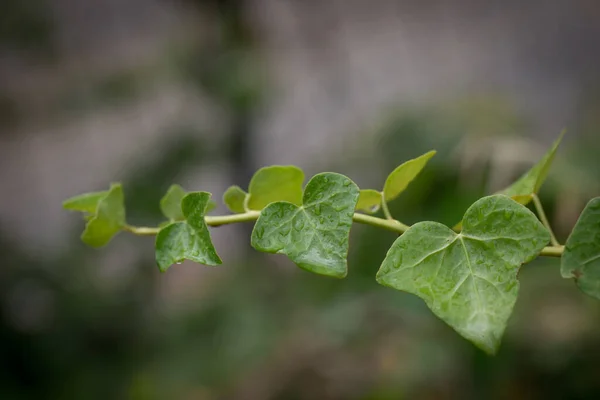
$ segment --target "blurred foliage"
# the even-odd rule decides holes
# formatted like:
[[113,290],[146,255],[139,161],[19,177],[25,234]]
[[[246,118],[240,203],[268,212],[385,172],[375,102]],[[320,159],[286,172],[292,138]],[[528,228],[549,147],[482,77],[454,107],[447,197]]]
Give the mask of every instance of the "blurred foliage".
[[5,0],[2,4],[2,12],[0,12],[0,47],[27,52],[35,52],[36,54],[47,53],[52,50],[53,30],[53,23],[46,0]]
[[[306,274],[277,256],[267,259],[252,254],[236,265],[226,265],[229,272],[197,302],[175,312],[167,312],[157,303],[156,284],[161,277],[155,272],[149,247],[141,249],[126,280],[111,290],[96,285],[94,277],[101,265],[101,254],[77,246],[55,260],[44,260],[6,243],[2,244],[7,268],[3,269],[2,292],[6,294],[2,325],[3,348],[0,398],[36,398],[229,399],[289,399],[508,398],[594,398],[599,392],[596,367],[600,348],[598,340],[600,307],[579,293],[570,282],[561,280],[557,260],[539,260],[525,267],[521,274],[521,296],[499,355],[493,358],[485,356],[435,318],[418,298],[378,286],[373,278],[394,235],[365,226],[356,226],[352,234],[348,277],[341,281]],[[485,183],[461,189],[449,146],[443,157],[435,156],[416,181],[391,206],[391,212],[408,223],[428,219],[450,224],[458,220],[473,200],[485,193]],[[136,220],[158,219],[158,200],[174,176],[199,158],[199,148],[186,141],[174,145],[155,165],[145,165],[127,179],[128,208],[139,212]],[[378,161],[382,170],[396,166],[401,152],[416,154],[428,148],[439,134],[437,125],[452,126],[425,113],[398,117],[383,131],[382,156]],[[29,284],[33,299],[41,287],[52,305],[51,322],[33,329],[14,317],[28,312],[27,305],[15,300],[15,290]],[[71,244],[79,244],[74,232]]]

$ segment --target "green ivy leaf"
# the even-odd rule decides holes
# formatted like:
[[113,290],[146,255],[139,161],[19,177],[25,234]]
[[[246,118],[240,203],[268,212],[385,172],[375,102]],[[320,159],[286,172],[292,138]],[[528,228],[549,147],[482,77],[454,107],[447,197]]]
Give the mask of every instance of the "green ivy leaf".
[[161,272],[165,272],[171,265],[181,262],[186,259],[206,265],[218,265],[222,263],[212,243],[204,218],[211,194],[207,192],[191,192],[183,197],[181,204],[182,212],[186,221],[172,223],[161,229],[156,237],[155,248],[155,255],[157,264]]
[[302,186],[304,179],[304,174],[302,170],[295,166],[268,166],[260,169],[255,173],[250,182],[248,190],[249,195],[247,203],[249,209],[258,211],[263,209],[269,204],[278,201],[284,201],[298,205],[302,205]]
[[531,200],[533,194],[537,194],[546,179],[557,150],[566,131],[563,130],[548,152],[543,157],[541,160],[509,187],[499,193],[502,194],[513,197],[520,203],[524,205],[528,204]]
[[[498,193],[511,197],[515,201],[525,206],[531,202],[533,195],[538,193],[541,187],[546,179],[557,150],[566,131],[563,130],[548,152],[544,156],[541,160],[509,187]],[[452,228],[459,231],[462,229],[462,220]]]
[[98,204],[102,198],[106,197],[109,191],[101,191],[97,192],[94,192],[82,194],[68,199],[63,202],[63,208],[69,210],[84,212],[95,214],[97,209]]
[[[186,220],[182,212],[181,203],[183,198],[188,193],[179,185],[173,183],[161,200],[160,203],[160,207],[163,214],[170,220],[169,222]],[[217,204],[213,200],[209,200],[207,204],[205,213],[208,213],[216,208]],[[166,222],[161,225],[165,226]]]
[[373,213],[377,212],[380,208],[382,200],[382,193],[376,190],[370,189],[364,189],[359,191],[360,192],[356,208],[357,211],[362,211],[368,213]]
[[436,154],[436,151],[430,151],[414,159],[407,161],[399,166],[393,171],[389,175],[386,180],[383,192],[385,201],[388,202],[398,197],[417,176],[426,165],[430,158]]
[[125,211],[123,190],[121,184],[112,184],[107,194],[98,201],[94,216],[87,222],[86,227],[81,236],[82,241],[92,247],[101,247],[109,243],[113,236],[120,232],[125,224]]
[[206,206],[205,213],[207,214],[212,211],[217,207],[217,203],[213,200],[211,200],[213,199],[209,200]]
[[580,289],[585,293],[600,300],[600,196],[588,202],[577,222],[566,243],[561,262],[561,273],[564,278],[574,278]]
[[223,201],[229,210],[235,213],[243,213],[246,211],[244,205],[247,194],[245,191],[238,186],[235,185],[228,188],[223,195]]
[[497,351],[505,328],[517,298],[519,286],[517,274],[521,265],[534,259],[551,239],[549,233],[530,210],[503,195],[493,195],[478,200],[465,213],[462,233],[457,234],[444,225],[436,222],[421,222],[414,225],[393,243],[377,275],[377,281],[382,285],[417,295],[424,300],[432,312],[463,336],[488,353],[493,354]]
[[[526,205],[531,201],[532,197],[531,195],[524,196],[522,195],[516,195],[514,196],[510,196],[513,200],[520,204],[525,206]],[[462,230],[462,221],[453,226],[452,230],[459,232]]]
[[181,207],[181,202],[183,198],[186,194],[186,192],[180,185],[174,184],[167,190],[167,192],[160,201],[160,207],[163,214],[165,216],[169,219],[175,221],[180,221],[185,219]]
[[314,176],[308,183],[304,192],[302,206],[283,201],[272,203],[262,210],[253,230],[250,242],[254,248],[263,252],[285,254],[302,269],[319,274],[339,278],[345,277],[347,273],[347,259],[349,236],[354,211],[359,195],[359,190],[355,183],[345,176],[334,173],[322,173]]

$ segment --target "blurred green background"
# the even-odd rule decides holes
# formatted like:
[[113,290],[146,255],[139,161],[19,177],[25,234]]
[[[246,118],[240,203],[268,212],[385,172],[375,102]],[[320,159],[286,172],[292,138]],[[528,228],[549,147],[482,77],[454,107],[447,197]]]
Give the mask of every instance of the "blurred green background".
[[560,241],[564,241],[587,200],[600,194],[600,51],[600,6],[595,1],[446,1],[138,0],[5,0],[0,13],[0,237],[0,398],[5,399],[451,399],[597,399],[600,395],[600,303],[580,293],[573,282],[561,279],[556,259],[538,259],[520,272],[521,294],[498,356],[487,357],[433,316],[419,298],[376,285],[374,276],[395,235],[362,225],[352,228],[348,278],[340,281],[303,272],[282,256],[258,254],[249,246],[250,225],[221,227],[210,231],[224,263],[219,269],[184,263],[161,275],[154,264],[152,239],[119,235],[103,250],[88,249],[78,240],[84,221],[60,209],[62,200],[78,193],[104,189],[112,181],[124,182],[129,223],[149,226],[162,220],[157,202],[172,182],[191,190],[209,190],[218,199],[229,184],[246,186],[255,169],[267,164],[297,164],[307,175],[332,170],[352,177],[362,188],[380,188],[388,172],[404,161],[434,148],[439,152],[409,189],[390,205],[393,215],[408,224],[427,219],[454,225],[473,201],[507,185],[536,161],[565,126],[569,130],[541,195]]

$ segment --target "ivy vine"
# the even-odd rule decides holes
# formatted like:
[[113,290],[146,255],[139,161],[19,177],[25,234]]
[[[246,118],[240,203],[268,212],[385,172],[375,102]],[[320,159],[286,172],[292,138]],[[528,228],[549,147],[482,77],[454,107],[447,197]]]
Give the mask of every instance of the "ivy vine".
[[[119,231],[155,236],[155,258],[159,271],[166,272],[172,265],[188,260],[211,266],[223,264],[210,238],[209,227],[242,222],[255,222],[251,237],[251,246],[260,252],[284,254],[299,267],[310,272],[336,278],[344,278],[348,272],[347,260],[350,232],[353,222],[370,225],[394,232],[399,235],[387,253],[376,276],[376,281],[384,286],[413,294],[423,299],[432,312],[465,338],[490,355],[496,353],[517,299],[519,290],[518,272],[521,266],[540,256],[561,257],[561,273],[564,278],[572,279],[584,293],[600,300],[600,197],[592,199],[584,209],[564,246],[560,244],[553,233],[538,195],[563,136],[563,132],[542,159],[513,184],[498,193],[481,198],[469,207],[462,220],[452,228],[436,222],[427,221],[408,226],[392,217],[387,204],[399,196],[419,174],[436,152],[432,151],[399,165],[387,178],[382,189],[360,189],[349,177],[328,171],[313,176],[303,188],[305,178],[302,170],[294,166],[270,166],[259,169],[250,181],[247,191],[238,186],[227,188],[222,201],[233,214],[221,216],[206,215],[217,206],[208,192],[187,192],[178,185],[172,185],[159,203],[166,220],[156,227],[138,227],[127,224],[122,184],[112,184],[108,190],[84,194],[65,200],[64,209],[82,212],[87,223],[80,239],[92,247],[104,247]],[[536,214],[526,207],[532,201]],[[383,218],[372,215],[382,210]]]

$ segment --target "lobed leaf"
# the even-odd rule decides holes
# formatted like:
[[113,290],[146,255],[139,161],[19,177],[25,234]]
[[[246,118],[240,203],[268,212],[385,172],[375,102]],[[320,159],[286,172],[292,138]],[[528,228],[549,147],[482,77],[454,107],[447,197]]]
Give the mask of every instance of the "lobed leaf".
[[63,208],[69,210],[84,212],[95,214],[97,209],[98,204],[102,198],[106,197],[109,191],[100,191],[98,192],[93,192],[87,193],[72,197],[68,199],[63,202]]
[[357,211],[362,211],[368,213],[373,213],[377,212],[380,208],[382,200],[382,193],[376,190],[370,189],[364,189],[359,191],[359,196],[356,208]]
[[426,165],[430,158],[436,154],[436,151],[430,151],[414,159],[407,161],[399,166],[393,171],[389,175],[386,180],[383,191],[385,201],[388,202],[398,197],[417,176]]
[[223,201],[229,210],[235,213],[243,213],[246,211],[244,205],[247,194],[243,189],[236,185],[235,185],[228,188],[223,195]]
[[424,300],[433,313],[462,335],[487,353],[494,354],[500,345],[501,339],[517,298],[519,286],[517,274],[521,265],[534,259],[551,239],[549,233],[531,211],[506,196],[494,195],[477,200],[465,213],[462,233],[458,234],[442,224],[435,222],[421,222],[414,225],[394,242],[377,274],[377,281],[382,285],[417,295]]
[[85,243],[93,247],[101,247],[109,243],[112,238],[125,226],[125,211],[123,190],[121,184],[112,184],[105,196],[99,199],[94,215],[88,221],[84,231],[81,236],[81,240]]
[[588,202],[577,222],[566,243],[561,262],[561,273],[564,278],[573,278],[581,290],[588,295],[600,299],[600,196]]
[[509,187],[499,193],[502,194],[513,197],[520,203],[524,205],[528,204],[531,200],[533,194],[537,194],[546,179],[557,150],[566,131],[563,130],[548,152],[543,156],[541,160]]
[[304,174],[302,170],[295,166],[270,166],[259,169],[252,178],[249,185],[248,192],[247,207],[252,210],[261,210],[271,203],[278,201],[285,201],[297,205],[302,205],[302,186],[304,179]]
[[157,264],[161,272],[165,272],[171,265],[181,262],[186,259],[206,265],[218,265],[222,263],[214,247],[204,218],[210,199],[211,194],[207,192],[193,192],[184,196],[181,202],[181,208],[185,221],[172,223],[162,228],[157,235],[155,245],[155,256]]
[[301,206],[283,201],[272,203],[262,210],[252,232],[251,243],[255,249],[264,252],[285,254],[302,269],[319,274],[343,279],[347,274],[347,258],[350,232],[353,215],[359,196],[359,190],[356,184],[345,176],[335,173],[322,173],[314,176],[307,184],[303,194]]
[[[514,195],[516,196],[511,196],[511,200],[512,199],[518,203],[525,206],[526,205],[531,201],[532,197],[531,195]],[[452,230],[459,232],[462,230],[462,221],[460,221],[460,222],[453,226]]]

